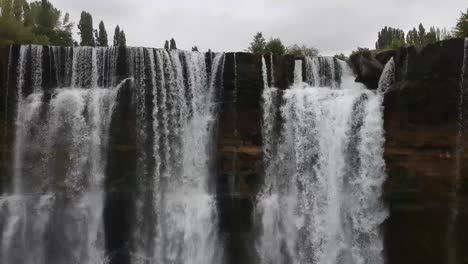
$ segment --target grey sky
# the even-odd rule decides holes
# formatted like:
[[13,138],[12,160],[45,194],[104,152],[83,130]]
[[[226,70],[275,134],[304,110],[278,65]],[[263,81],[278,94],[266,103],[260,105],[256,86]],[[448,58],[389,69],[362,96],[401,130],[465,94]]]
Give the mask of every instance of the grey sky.
[[359,47],[373,47],[378,31],[385,25],[409,29],[421,22],[427,27],[433,25],[452,29],[461,11],[468,9],[468,0],[287,0],[123,0],[50,0],[53,4],[64,12],[69,12],[73,21],[78,22],[81,10],[85,10],[91,13],[96,27],[100,20],[104,20],[111,42],[115,25],[119,24],[125,31],[128,45],[137,46],[161,47],[166,39],[175,38],[180,49],[190,49],[194,44],[204,51],[210,48],[214,51],[241,51],[246,48],[257,31],[262,31],[267,39],[271,37],[279,37],[286,45],[301,43],[319,48],[322,54],[346,53]]

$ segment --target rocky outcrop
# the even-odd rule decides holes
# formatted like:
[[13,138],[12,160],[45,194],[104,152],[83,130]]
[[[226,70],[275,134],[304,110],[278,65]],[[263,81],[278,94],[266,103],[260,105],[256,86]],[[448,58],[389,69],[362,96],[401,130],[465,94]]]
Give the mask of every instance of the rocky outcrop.
[[[462,236],[450,237],[448,233],[449,219],[453,205],[452,188],[457,173],[456,166],[458,124],[460,109],[459,105],[462,68],[464,56],[464,39],[453,39],[429,45],[420,49],[412,47],[393,50],[361,52],[353,55],[351,61],[357,72],[357,81],[363,82],[371,88],[376,88],[381,71],[386,62],[393,56],[396,67],[396,82],[392,89],[386,94],[384,102],[385,110],[384,118],[386,135],[385,158],[389,177],[386,186],[386,200],[390,209],[390,216],[385,225],[387,258],[389,263],[447,263],[448,239],[455,240],[452,245],[457,245],[458,258],[457,263],[465,263],[467,257],[468,241]],[[462,224],[468,220],[468,211],[463,201],[459,210],[459,217],[455,227],[457,234],[467,234],[467,226]],[[468,167],[463,165],[461,169],[461,184],[459,194],[461,201],[467,200]],[[461,158],[461,164],[468,164],[468,152],[464,151]],[[462,139],[462,148],[467,150],[468,136],[464,133]],[[463,112],[468,107],[466,103],[461,108]],[[468,82],[463,85],[468,90]]]

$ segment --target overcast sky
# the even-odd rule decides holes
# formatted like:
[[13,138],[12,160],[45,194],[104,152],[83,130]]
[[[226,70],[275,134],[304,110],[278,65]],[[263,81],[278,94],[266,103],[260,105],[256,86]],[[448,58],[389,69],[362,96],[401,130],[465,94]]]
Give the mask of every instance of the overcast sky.
[[78,23],[81,11],[85,10],[91,13],[96,28],[100,20],[104,20],[109,36],[109,41],[112,41],[114,28],[118,24],[125,30],[128,46],[162,47],[165,40],[174,37],[180,49],[189,49],[196,44],[202,52],[210,48],[214,51],[243,51],[248,45],[256,32],[261,31],[267,39],[278,36],[286,45],[301,43],[318,48],[324,55],[332,55],[338,52],[349,52],[357,47],[374,47],[378,31],[385,25],[402,28],[406,31],[422,22],[427,28],[432,25],[452,29],[461,11],[468,9],[468,0],[78,0],[50,0],[53,4],[64,12],[69,12],[73,21]]

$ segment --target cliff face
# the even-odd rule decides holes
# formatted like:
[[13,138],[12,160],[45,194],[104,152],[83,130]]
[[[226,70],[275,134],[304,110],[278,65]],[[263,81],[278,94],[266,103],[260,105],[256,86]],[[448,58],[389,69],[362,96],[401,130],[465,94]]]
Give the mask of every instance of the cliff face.
[[[453,240],[448,234],[452,204],[451,191],[456,174],[457,141],[461,70],[463,62],[463,40],[451,40],[432,45],[420,50],[414,48],[359,53],[350,58],[357,74],[357,81],[363,82],[371,89],[375,89],[385,63],[393,56],[396,64],[396,84],[385,96],[385,126],[386,134],[385,157],[388,174],[385,199],[390,210],[390,216],[383,229],[386,234],[386,252],[388,263],[446,263],[448,240]],[[216,153],[217,165],[216,188],[220,220],[220,229],[227,246],[226,252],[231,263],[256,263],[253,218],[255,197],[263,181],[263,162],[261,128],[262,120],[262,97],[263,88],[261,56],[244,53],[226,53],[223,81],[224,90],[219,94],[219,116]],[[16,74],[16,64],[8,65],[10,48],[0,48],[0,112],[1,186],[4,190],[9,183],[12,170],[11,161],[14,138],[14,124],[16,93],[14,78]],[[122,123],[111,123],[111,133],[116,135],[111,141],[111,148],[116,150],[109,158],[111,173],[116,179],[127,179],[118,183],[122,185],[132,184],[132,167],[119,168],[125,164],[135,164],[134,137],[131,132],[119,131],[120,127],[132,127],[133,117],[130,102],[132,95],[125,87],[117,100],[121,103],[116,110]],[[127,226],[125,217],[132,211],[131,205],[132,193],[119,193],[120,187],[109,182],[106,187],[107,195],[104,221],[108,221],[115,230],[107,230],[116,237],[108,237],[108,244],[114,252],[123,247],[128,231],[111,232]],[[462,138],[463,148],[461,159],[461,181],[459,214],[456,229],[459,236],[454,244],[464,256],[460,255],[458,263],[466,263],[468,249],[467,226],[462,224],[468,220],[467,203],[468,165],[468,138],[465,133]],[[265,59],[268,71],[268,83],[285,90],[293,83],[295,57],[267,55]],[[118,60],[119,79],[125,78],[125,58]],[[44,74],[45,86],[52,72],[44,59]],[[13,62],[18,60],[18,48],[14,47],[10,55]],[[275,80],[270,80],[272,60]],[[468,87],[468,77],[464,86]],[[120,256],[123,260],[129,256]]]
[[[364,52],[352,56],[351,60],[358,73],[357,80],[366,84],[371,88],[375,88],[384,64],[393,56],[396,66],[396,84],[385,96],[385,128],[386,134],[385,157],[389,177],[386,187],[386,198],[390,211],[390,216],[385,226],[386,234],[387,252],[389,263],[446,263],[449,256],[447,247],[456,247],[459,254],[457,263],[465,263],[467,257],[468,241],[462,234],[466,234],[468,230],[464,224],[468,219],[468,214],[466,205],[468,173],[467,133],[462,133],[461,142],[460,171],[456,170],[457,154],[457,134],[459,130],[459,103],[464,52],[464,41],[459,39],[432,44],[420,50],[413,47],[395,50]],[[451,222],[450,217],[454,204],[451,195],[456,174],[460,175],[460,188],[458,194],[460,199],[458,219],[455,223],[455,229],[458,236],[452,237],[447,233]],[[465,113],[468,106],[466,103],[460,107]],[[464,89],[468,88],[468,79],[465,79]]]

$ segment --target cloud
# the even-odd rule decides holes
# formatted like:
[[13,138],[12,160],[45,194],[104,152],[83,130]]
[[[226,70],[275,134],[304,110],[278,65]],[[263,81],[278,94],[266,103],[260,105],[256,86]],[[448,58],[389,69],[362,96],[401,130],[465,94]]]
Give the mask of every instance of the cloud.
[[378,31],[385,25],[409,29],[421,22],[428,27],[433,25],[452,29],[460,12],[468,8],[466,0],[447,0],[442,6],[439,0],[288,0],[162,0],[155,1],[147,0],[83,0],[79,1],[61,0],[52,0],[53,4],[65,12],[69,12],[74,21],[78,23],[81,9],[92,13],[96,27],[99,21],[103,19],[111,38],[114,27],[118,24],[125,30],[129,45],[142,46],[161,47],[166,39],[175,38],[180,48],[189,49],[195,44],[202,50],[243,51],[248,45],[256,31],[262,31],[266,37],[279,37],[287,44],[300,43],[315,46],[325,54],[332,54],[342,51],[350,51],[358,47],[373,47]]

